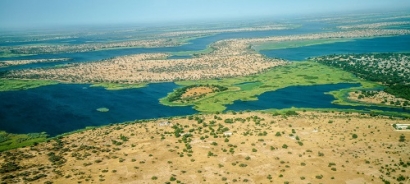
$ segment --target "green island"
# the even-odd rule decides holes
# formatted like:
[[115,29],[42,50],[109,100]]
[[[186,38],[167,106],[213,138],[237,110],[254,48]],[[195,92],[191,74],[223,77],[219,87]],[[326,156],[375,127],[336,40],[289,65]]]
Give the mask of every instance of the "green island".
[[109,109],[105,107],[103,107],[95,109],[100,112],[108,112],[109,110]]
[[43,86],[52,85],[58,84],[58,82],[46,80],[30,80],[12,79],[8,79],[0,78],[0,91],[10,91],[25,90],[39,87]]
[[132,84],[127,84],[109,83],[94,83],[96,84],[91,84],[90,87],[102,87],[108,90],[122,90],[126,89],[141,88],[146,86],[147,85],[146,83]]
[[166,98],[168,102],[174,103],[178,102],[183,103],[188,102],[188,103],[195,100],[200,99],[206,96],[211,93],[216,93],[224,91],[226,91],[228,88],[218,85],[212,85],[206,84],[208,85],[193,85],[187,86],[180,88],[176,89],[173,93],[172,92],[168,98]]

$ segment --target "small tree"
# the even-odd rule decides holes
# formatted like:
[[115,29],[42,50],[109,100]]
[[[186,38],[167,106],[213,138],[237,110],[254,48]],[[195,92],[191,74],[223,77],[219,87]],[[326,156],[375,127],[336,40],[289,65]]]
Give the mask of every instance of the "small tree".
[[358,138],[357,134],[353,134],[352,137],[354,139]]
[[400,136],[399,142],[405,142],[405,137],[403,134],[401,135]]

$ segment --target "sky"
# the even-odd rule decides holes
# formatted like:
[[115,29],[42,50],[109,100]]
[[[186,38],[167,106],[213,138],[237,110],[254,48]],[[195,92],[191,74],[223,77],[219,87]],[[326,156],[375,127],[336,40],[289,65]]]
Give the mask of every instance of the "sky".
[[410,12],[410,0],[0,0],[0,28],[6,28],[54,26],[75,25],[102,24],[148,23],[155,23],[174,22],[202,20],[221,20],[236,19],[258,17],[269,17],[293,15],[302,15],[325,13],[335,13],[347,11],[368,11],[391,10],[398,9]]

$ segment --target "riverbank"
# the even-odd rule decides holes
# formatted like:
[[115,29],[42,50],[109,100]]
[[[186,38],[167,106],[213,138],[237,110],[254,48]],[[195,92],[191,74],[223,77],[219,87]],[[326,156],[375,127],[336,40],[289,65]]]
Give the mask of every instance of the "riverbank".
[[[157,120],[114,125],[90,129],[64,136],[30,147],[11,150],[1,158],[3,181],[12,182],[29,181],[39,183],[50,181],[61,183],[76,182],[126,183],[131,181],[146,182],[157,182],[178,181],[186,183],[205,182],[246,182],[263,183],[272,181],[279,182],[315,182],[334,183],[353,182],[380,183],[384,180],[392,182],[403,176],[403,172],[396,172],[386,175],[389,169],[410,172],[400,161],[407,163],[407,157],[410,153],[406,148],[409,143],[407,131],[394,131],[392,124],[396,123],[403,124],[406,120],[378,116],[374,117],[353,113],[301,111],[292,112],[287,115],[277,115],[270,113],[247,112],[220,114],[197,115],[180,118],[157,119]],[[397,165],[383,166],[392,162]],[[12,169],[3,170],[7,166]]]

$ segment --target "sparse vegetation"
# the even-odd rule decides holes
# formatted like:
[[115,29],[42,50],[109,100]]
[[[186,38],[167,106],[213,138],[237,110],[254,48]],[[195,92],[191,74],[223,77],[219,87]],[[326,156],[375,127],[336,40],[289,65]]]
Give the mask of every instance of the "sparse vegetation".
[[[297,111],[298,115],[292,116],[272,116],[272,113],[240,112],[233,113],[197,115],[169,120],[172,126],[159,127],[154,124],[165,120],[138,121],[125,124],[116,124],[103,127],[90,129],[59,137],[24,148],[1,152],[0,158],[2,181],[13,184],[18,180],[43,183],[49,181],[60,183],[69,180],[86,182],[94,180],[99,182],[120,181],[128,182],[135,181],[150,183],[154,181],[159,183],[172,182],[203,182],[204,178],[208,182],[228,182],[232,180],[254,182],[286,182],[296,177],[302,180],[313,178],[325,183],[340,183],[363,172],[355,168],[357,163],[363,163],[373,172],[384,176],[379,179],[363,174],[363,179],[370,183],[377,181],[402,182],[409,178],[404,174],[408,172],[410,163],[405,155],[408,142],[404,133],[391,128],[392,123],[400,125],[408,120],[383,117],[374,117],[358,113]],[[207,177],[195,179],[189,176],[195,173],[207,174],[220,173],[219,177]],[[299,177],[288,171],[299,167],[309,172],[298,171]],[[181,172],[162,175],[160,171],[168,173],[165,168]],[[396,141],[387,144],[379,140],[391,139],[395,137]],[[135,170],[134,175],[128,175],[124,167]],[[274,163],[265,165],[266,169],[260,170],[255,169],[268,162]],[[223,134],[228,130],[235,133],[228,137]],[[229,160],[228,164],[220,163],[221,158]],[[359,138],[349,139],[353,134],[357,134]],[[232,123],[225,123],[225,119],[232,119]],[[344,121],[349,118],[350,123],[336,123]],[[254,177],[264,173],[266,177]],[[225,173],[216,172],[223,168]],[[291,132],[294,136],[286,136]],[[329,120],[336,122],[329,124]],[[248,174],[248,178],[242,178]]]

